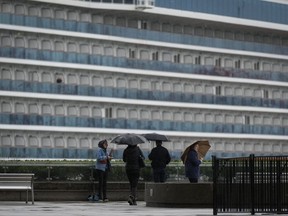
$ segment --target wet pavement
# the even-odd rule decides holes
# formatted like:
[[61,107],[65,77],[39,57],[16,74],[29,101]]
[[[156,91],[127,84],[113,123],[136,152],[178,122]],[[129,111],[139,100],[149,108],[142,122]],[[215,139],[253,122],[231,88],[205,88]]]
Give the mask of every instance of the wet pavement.
[[[146,207],[145,201],[139,202],[137,206],[131,206],[126,202],[123,201],[119,202],[105,202],[107,203],[92,202],[37,202],[33,205],[30,203],[26,204],[25,202],[13,201],[5,202],[7,201],[0,201],[0,216],[44,216],[48,215],[59,216],[103,216],[147,216],[209,216],[213,215],[213,209],[203,209],[181,208],[170,208],[150,207]],[[238,214],[217,214],[226,216],[231,215],[251,215],[250,213]]]

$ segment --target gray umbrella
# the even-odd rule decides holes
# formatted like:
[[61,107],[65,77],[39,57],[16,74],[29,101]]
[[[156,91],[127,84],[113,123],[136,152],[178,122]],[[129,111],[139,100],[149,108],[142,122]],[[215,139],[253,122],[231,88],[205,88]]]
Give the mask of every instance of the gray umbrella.
[[128,133],[130,134],[124,134],[116,136],[114,139],[112,139],[110,143],[113,143],[121,145],[135,145],[148,142],[148,140],[144,137],[140,135],[136,134],[132,134]]
[[161,141],[166,142],[164,141],[169,141],[169,139],[164,135],[156,133],[148,133],[146,134],[142,134],[147,140],[154,141]]

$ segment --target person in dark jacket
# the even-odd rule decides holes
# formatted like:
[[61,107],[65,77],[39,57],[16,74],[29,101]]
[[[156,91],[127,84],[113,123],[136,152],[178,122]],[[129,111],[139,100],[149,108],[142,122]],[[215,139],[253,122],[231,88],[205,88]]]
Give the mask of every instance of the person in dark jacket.
[[108,144],[107,140],[101,140],[98,144],[97,157],[96,164],[96,168],[98,175],[98,195],[99,201],[107,202],[108,201],[107,196],[107,179],[110,166],[110,160],[112,159],[112,155],[108,155],[107,150]]
[[123,160],[126,164],[125,165],[126,174],[129,181],[130,187],[130,194],[128,199],[128,203],[131,205],[137,205],[137,188],[140,175],[140,169],[141,169],[139,165],[139,157],[142,157],[142,159],[145,159],[143,154],[140,148],[136,145],[128,145],[126,149],[124,150],[123,155]]
[[200,175],[200,167],[199,167],[203,159],[198,157],[198,152],[199,144],[196,144],[192,146],[190,151],[188,153],[187,158],[185,162],[185,176],[189,178],[190,183],[197,183]]
[[153,170],[153,178],[154,182],[160,182],[162,183],[166,181],[166,170],[165,172],[166,165],[170,163],[171,159],[171,157],[168,151],[165,147],[162,146],[162,141],[156,141],[156,147],[152,149],[148,157],[152,162],[151,161],[151,166]]

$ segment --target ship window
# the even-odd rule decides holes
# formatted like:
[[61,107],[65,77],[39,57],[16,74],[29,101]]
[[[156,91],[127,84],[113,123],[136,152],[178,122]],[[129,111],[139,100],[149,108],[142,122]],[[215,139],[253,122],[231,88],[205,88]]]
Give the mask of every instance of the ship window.
[[203,114],[201,113],[196,113],[195,116],[195,121],[198,122],[203,122]]
[[55,115],[64,115],[65,113],[63,105],[56,105],[55,108]]
[[116,24],[117,26],[121,26],[125,27],[126,25],[126,19],[123,17],[117,17],[116,20]]
[[263,71],[271,71],[271,63],[265,62],[263,64]]
[[65,16],[66,12],[62,10],[55,10],[54,15],[55,13],[54,17],[55,15],[55,19],[65,19]]
[[92,110],[92,117],[102,117],[102,112],[101,108],[97,107],[93,107]]
[[42,114],[45,115],[51,115],[52,114],[51,110],[52,112],[51,107],[49,104],[43,104],[42,107]]
[[138,119],[137,110],[129,110],[129,118],[132,119]]
[[142,119],[147,119],[145,120],[149,119],[149,115],[148,111],[145,110],[141,110],[140,115],[141,120]]
[[259,70],[260,68],[260,64],[261,63],[257,62],[255,63],[254,64],[254,70]]
[[158,22],[152,22],[151,25],[151,30],[154,31],[160,31],[160,23]]
[[39,48],[38,47],[38,44],[36,39],[29,39],[28,44],[28,48],[35,49]]
[[215,61],[215,66],[217,67],[221,67],[221,58],[217,58]]
[[104,86],[107,87],[114,87],[113,79],[110,77],[108,77],[104,79]]
[[152,54],[152,60],[156,60],[155,61],[159,60],[159,55],[158,51],[154,52]]
[[126,49],[124,48],[119,48],[121,47],[117,48],[117,57],[126,57]]
[[103,16],[101,15],[96,14],[92,14],[92,22],[95,23],[103,24]]
[[67,79],[67,83],[70,84],[77,84],[77,78],[75,74],[68,74]]
[[42,43],[42,49],[45,50],[51,50],[51,42],[48,40],[43,40]]
[[76,21],[77,21],[77,13],[73,11],[68,11],[67,14],[67,20]]
[[193,28],[190,26],[184,26],[184,30],[183,28],[184,34],[191,34],[189,35],[193,34]]
[[138,24],[137,20],[133,20],[135,19],[131,20],[132,19],[129,20],[128,21],[128,27],[131,28],[138,28]]
[[24,39],[21,37],[17,37],[15,40],[15,45],[16,47],[20,47],[24,48],[25,46]]
[[121,108],[117,109],[117,118],[121,118],[125,119],[126,118],[126,114],[125,109],[119,109]]
[[269,97],[269,91],[265,89],[263,91],[263,98],[268,99]]
[[177,113],[173,113],[173,120],[176,121],[182,121],[182,114],[179,112],[175,112]]
[[86,138],[82,138],[78,141],[80,141],[80,148],[89,148],[90,147],[89,142],[90,141]]
[[174,63],[180,63],[180,54],[178,54],[174,55],[174,59],[173,57]]
[[113,56],[114,55],[113,50],[114,49],[110,46],[106,47],[104,47],[104,55],[111,56]]
[[[205,61],[204,59],[205,63],[203,64],[208,65],[214,65],[213,58],[211,57],[205,57]],[[200,64],[200,63],[199,62],[199,64]]]
[[165,32],[172,32],[172,28],[170,24],[168,23],[163,23],[162,27],[162,31]]
[[55,145],[55,147],[59,147],[57,148],[61,147],[59,148],[63,147],[61,148],[65,147],[65,146],[64,142],[63,137],[55,137],[54,141]]
[[223,116],[221,114],[217,114],[215,117],[215,122],[218,123],[224,123]]
[[6,102],[2,102],[1,106],[1,110],[3,110],[0,112],[7,113],[11,113],[12,109],[12,107],[10,103]]
[[80,75],[80,85],[89,85],[89,76],[87,75]]
[[24,136],[16,135],[15,138],[15,146],[26,146],[26,144]]
[[6,13],[10,13],[12,10],[11,4],[7,3],[2,3],[1,8],[2,8],[2,12]]
[[75,43],[73,42],[69,42],[67,46],[67,51],[70,52],[77,52],[77,48]]
[[80,16],[80,21],[85,22],[91,22],[91,17],[89,13],[81,13]]
[[55,44],[55,51],[64,51],[64,45],[62,41],[56,41]]
[[129,89],[137,89],[138,85],[138,84],[137,80],[133,79],[134,80],[129,80]]
[[20,15],[24,15],[25,13],[24,6],[22,5],[15,5],[15,14]]
[[37,104],[29,104],[28,108],[29,114],[38,114],[38,108]]
[[75,137],[68,137],[67,142],[67,147],[70,148],[74,148],[72,147],[76,148],[77,146],[77,141]]
[[6,47],[10,47],[11,45],[11,40],[9,36],[2,36],[1,41],[2,46]]
[[43,72],[42,77],[42,82],[52,82],[52,78],[50,73],[46,72]]
[[184,55],[184,63],[187,64],[192,64],[193,63],[193,59],[191,55]]
[[163,62],[164,61],[171,62],[171,53],[165,52],[163,52],[162,57]]
[[196,65],[200,65],[201,63],[201,56],[197,56],[196,58],[195,56],[195,63]]
[[233,63],[235,63],[234,66],[236,68],[240,69],[241,67],[241,61],[239,60],[237,60]]
[[262,118],[259,116],[255,116],[254,119],[254,125],[261,125],[262,123]]
[[232,59],[225,59],[225,63],[224,67],[231,68],[233,67],[233,63]]
[[109,108],[104,108],[103,110],[103,114],[104,116],[102,117],[108,118],[112,118],[112,107],[107,107]]
[[69,106],[67,109],[68,112],[67,112],[69,116],[77,116],[77,110],[75,106]]
[[89,116],[89,110],[88,106],[83,106],[85,107],[80,107],[80,116]]
[[104,24],[113,25],[113,17],[111,16],[105,16],[104,19]]
[[172,116],[171,112],[165,111],[163,113],[163,120],[172,121],[173,119],[172,120]]
[[252,62],[247,60],[248,61],[244,61],[244,69],[252,69]]
[[136,51],[131,49],[129,49],[129,58],[133,58],[132,59],[136,58]]
[[29,136],[28,138],[28,142],[29,146],[38,147],[39,146],[38,139],[37,137],[33,136]]
[[24,71],[20,70],[16,70],[15,75],[15,80],[25,80],[25,75]]
[[51,18],[51,10],[48,8],[42,8],[41,12],[42,16],[43,17],[47,18]]
[[153,111],[151,112],[152,118],[152,120],[160,120],[160,113],[157,109],[157,111]]
[[43,147],[52,147],[52,143],[50,137],[43,137],[41,142]]
[[229,124],[233,124],[234,122],[234,116],[227,114],[225,116],[225,122]]
[[249,125],[250,125],[250,116],[245,115],[244,118],[244,124]]
[[184,120],[187,122],[189,122],[193,120],[192,114],[189,112],[185,112],[184,115]]
[[80,53],[90,54],[89,53],[89,48],[88,44],[80,44]]
[[12,140],[10,136],[11,135],[2,135],[1,138],[1,144],[5,146],[11,146],[12,144]]
[[150,59],[149,56],[149,52],[147,50],[143,50],[141,51],[140,52],[140,59],[145,60],[149,60]]
[[121,78],[120,78],[118,79],[117,80],[117,87],[122,88],[126,88],[126,80]]
[[102,78],[98,76],[93,76],[92,79],[92,85],[95,86],[102,86],[103,85]]
[[222,95],[222,86],[215,86],[215,95],[219,96]]
[[93,45],[92,48],[92,54],[98,55],[102,55],[102,48],[98,45]]

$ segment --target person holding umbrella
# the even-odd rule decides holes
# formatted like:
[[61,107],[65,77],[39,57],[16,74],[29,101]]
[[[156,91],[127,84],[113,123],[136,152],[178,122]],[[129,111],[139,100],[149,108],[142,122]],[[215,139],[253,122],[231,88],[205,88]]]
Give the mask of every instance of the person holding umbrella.
[[96,168],[98,175],[98,197],[99,201],[107,202],[108,201],[107,196],[107,181],[108,173],[110,169],[110,161],[112,158],[112,157],[109,153],[109,156],[107,152],[108,143],[106,139],[105,140],[101,140],[98,144],[97,157],[96,164]]
[[130,194],[128,199],[128,203],[131,205],[137,205],[137,188],[140,175],[140,171],[141,167],[140,168],[139,160],[143,159],[144,160],[145,158],[141,150],[138,146],[139,145],[128,145],[125,150],[124,148],[123,156],[123,160],[126,164],[125,163],[125,168],[126,174],[128,178],[130,186]]
[[153,179],[155,183],[159,182],[164,183],[166,180],[166,170],[165,172],[166,165],[170,163],[171,159],[171,157],[168,151],[165,147],[162,146],[162,141],[160,140],[156,140],[156,147],[153,148],[148,156],[148,157],[152,162],[151,161],[151,166],[153,170]]
[[190,183],[197,183],[200,175],[200,165],[202,162],[203,158],[198,156],[199,143],[196,142],[196,143],[189,147],[189,151],[187,153],[186,157],[183,161],[185,165],[185,176],[188,177]]

